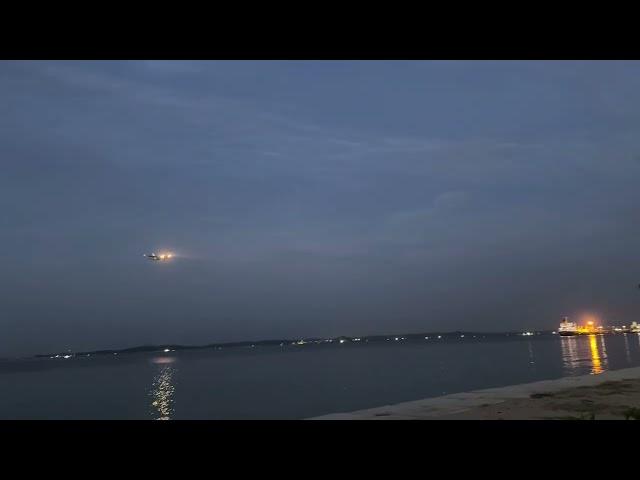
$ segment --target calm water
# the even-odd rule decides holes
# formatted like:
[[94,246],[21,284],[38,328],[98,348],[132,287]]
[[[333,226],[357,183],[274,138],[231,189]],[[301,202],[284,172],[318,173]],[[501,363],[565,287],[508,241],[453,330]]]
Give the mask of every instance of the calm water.
[[11,361],[0,362],[0,419],[296,419],[343,411],[349,411],[458,392],[591,373],[640,365],[640,334],[628,335],[565,337],[549,335],[495,339],[463,339],[368,343],[243,348],[152,354],[136,354],[82,358]]

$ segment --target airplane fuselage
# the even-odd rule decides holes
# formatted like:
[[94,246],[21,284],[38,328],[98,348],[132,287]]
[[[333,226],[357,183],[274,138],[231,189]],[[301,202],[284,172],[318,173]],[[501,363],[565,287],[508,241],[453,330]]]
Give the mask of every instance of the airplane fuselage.
[[145,254],[144,256],[154,261],[162,261],[171,259],[174,255],[170,253],[165,253],[158,255],[154,253],[150,254]]

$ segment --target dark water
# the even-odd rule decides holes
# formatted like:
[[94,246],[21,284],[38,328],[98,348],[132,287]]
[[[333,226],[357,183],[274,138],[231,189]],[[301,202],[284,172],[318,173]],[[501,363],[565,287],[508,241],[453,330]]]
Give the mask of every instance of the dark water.
[[96,356],[84,358],[0,361],[0,419],[296,419],[343,411],[349,411],[475,389],[502,386],[572,375],[595,374],[608,370],[640,365],[640,334],[566,337],[547,335],[493,339],[472,338],[416,341],[243,348],[163,353]]

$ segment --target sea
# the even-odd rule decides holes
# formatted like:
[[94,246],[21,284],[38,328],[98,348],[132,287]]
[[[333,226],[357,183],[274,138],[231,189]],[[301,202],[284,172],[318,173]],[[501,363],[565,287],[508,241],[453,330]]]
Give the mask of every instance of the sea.
[[446,338],[394,339],[376,342],[356,342],[221,348],[156,352],[0,360],[0,419],[119,419],[124,420],[241,419],[303,419],[331,413],[346,412],[466,391],[587,374],[597,375],[605,371],[640,366],[640,334],[561,336],[549,334],[456,336]]

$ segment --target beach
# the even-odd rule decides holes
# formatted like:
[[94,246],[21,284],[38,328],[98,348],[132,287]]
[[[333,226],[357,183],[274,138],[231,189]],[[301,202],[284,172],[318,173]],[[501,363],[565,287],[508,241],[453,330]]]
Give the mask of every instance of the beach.
[[622,420],[637,417],[640,413],[640,367],[636,367],[593,374],[549,380],[498,388],[493,388],[454,394],[345,413],[338,413],[311,418],[313,420]]

